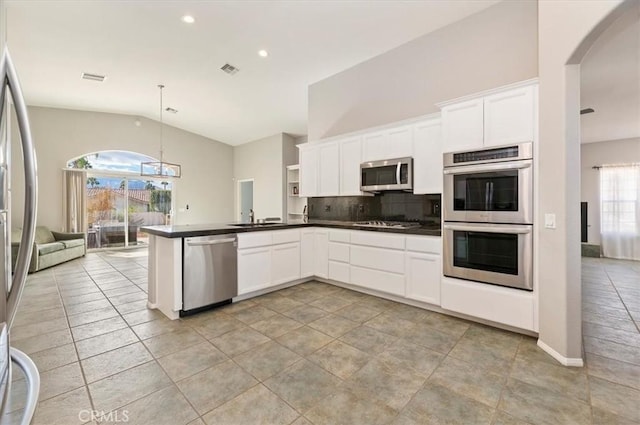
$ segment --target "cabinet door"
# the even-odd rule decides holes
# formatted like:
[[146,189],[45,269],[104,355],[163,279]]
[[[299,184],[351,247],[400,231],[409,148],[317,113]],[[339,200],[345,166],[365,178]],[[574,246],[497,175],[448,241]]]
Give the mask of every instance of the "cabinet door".
[[374,133],[366,134],[363,137],[363,156],[362,161],[371,161],[388,159],[385,146],[387,141],[387,136],[386,132],[379,131]]
[[251,292],[268,287],[271,283],[271,247],[266,247],[247,249],[238,249],[238,291],[239,295]]
[[336,142],[331,142],[318,145],[319,168],[318,179],[318,196],[335,196],[339,195],[340,189],[340,169],[339,146]]
[[315,233],[314,229],[302,229],[300,235],[301,235],[300,258],[300,271],[301,277],[307,277],[315,275],[315,264],[314,241],[314,237]]
[[321,229],[316,229],[314,237],[314,267],[315,271],[314,274],[319,277],[328,278],[328,231]]
[[406,297],[412,299],[440,306],[441,262],[441,255],[424,253],[406,252]]
[[318,172],[318,155],[317,146],[300,146],[299,155],[300,165],[299,176],[300,180],[299,187],[299,196],[304,197],[309,197],[318,196],[317,176]]
[[414,162],[414,194],[425,194],[442,193],[443,181],[443,170],[441,132],[441,123],[440,119],[433,119],[416,124],[413,131],[414,136],[413,140],[414,144],[413,152]]
[[513,143],[530,142],[534,140],[535,117],[534,92],[535,87],[528,86],[484,97],[484,146],[495,146]]
[[413,130],[412,126],[402,126],[404,127],[393,128],[388,130],[386,143],[385,147],[386,155],[385,159],[390,159],[408,157],[413,156]]
[[279,245],[274,245],[272,248],[272,285],[275,285],[300,279],[301,268],[300,261],[300,243],[296,242]]
[[360,165],[362,161],[362,139],[359,137],[342,140],[340,143],[340,195],[360,196]]
[[443,152],[451,152],[469,149],[483,148],[483,98],[473,100],[450,105],[446,106],[442,108],[443,148]]

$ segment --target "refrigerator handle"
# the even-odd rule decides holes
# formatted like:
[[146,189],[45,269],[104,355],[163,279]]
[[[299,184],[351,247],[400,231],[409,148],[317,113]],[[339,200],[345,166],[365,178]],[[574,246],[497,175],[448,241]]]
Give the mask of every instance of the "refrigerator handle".
[[[7,47],[5,46],[4,52],[0,61],[0,77],[1,85],[0,100],[4,100],[8,88],[14,103],[18,125],[21,138],[25,178],[25,201],[23,219],[23,229],[10,291],[8,292],[7,305],[7,325],[10,329],[17,310],[24,286],[32,252],[35,233],[37,206],[37,170],[36,159],[26,105],[16,72]],[[5,106],[4,102],[0,104],[0,119],[2,119]],[[7,223],[9,232],[12,223]],[[9,253],[11,248],[7,247]]]

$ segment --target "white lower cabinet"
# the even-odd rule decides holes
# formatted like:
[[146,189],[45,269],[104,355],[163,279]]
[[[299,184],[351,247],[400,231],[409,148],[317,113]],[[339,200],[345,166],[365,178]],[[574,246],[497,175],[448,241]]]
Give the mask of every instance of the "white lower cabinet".
[[271,285],[272,274],[271,247],[266,245],[266,247],[243,249],[238,249],[238,294],[240,295],[262,289],[266,288]]
[[400,235],[382,234],[375,232],[354,231],[351,235],[350,260],[350,276],[352,284],[379,291],[401,296],[405,296],[405,237]]
[[441,305],[445,309],[523,329],[535,330],[534,310],[535,306],[534,293],[515,289],[445,277],[441,284]]
[[328,257],[329,235],[328,229],[316,229],[314,236],[314,275],[323,278],[328,278]]
[[352,284],[375,290],[400,296],[404,296],[405,292],[405,280],[404,275],[355,266],[351,265],[350,268],[350,276]]
[[272,246],[272,284],[275,285],[292,281],[299,279],[301,275],[300,262],[300,243],[296,242],[287,244]]
[[302,278],[314,276],[315,272],[315,252],[314,248],[315,230],[314,228],[307,228],[305,229],[301,229],[300,234],[300,274]]
[[406,252],[406,297],[412,299],[436,305],[440,305],[441,258],[439,254],[412,252]]

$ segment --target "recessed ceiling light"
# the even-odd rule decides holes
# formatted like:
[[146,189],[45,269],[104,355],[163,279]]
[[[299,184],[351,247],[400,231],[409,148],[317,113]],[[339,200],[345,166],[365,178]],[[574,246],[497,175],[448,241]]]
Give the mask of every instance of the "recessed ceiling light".
[[184,15],[182,18],[183,22],[188,23],[190,24],[195,22],[195,18],[193,16],[189,15]]
[[263,57],[263,58],[268,56],[268,52],[265,50],[259,50],[258,53],[259,56]]

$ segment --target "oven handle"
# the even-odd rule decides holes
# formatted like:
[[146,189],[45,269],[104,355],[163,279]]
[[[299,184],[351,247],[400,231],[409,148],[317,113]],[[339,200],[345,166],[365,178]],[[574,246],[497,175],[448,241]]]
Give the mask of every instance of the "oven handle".
[[475,232],[494,233],[517,234],[527,234],[532,232],[532,226],[522,226],[512,225],[504,226],[491,224],[481,225],[448,224],[446,224],[442,227],[446,230],[460,231]]
[[530,168],[532,164],[531,160],[525,160],[527,161],[522,161],[507,163],[487,164],[469,165],[447,168],[443,171],[445,175],[454,174],[465,174],[488,171],[492,171],[509,170]]
[[396,182],[399,186],[401,184],[400,180],[401,170],[401,166],[402,162],[400,161],[399,160],[396,169]]

